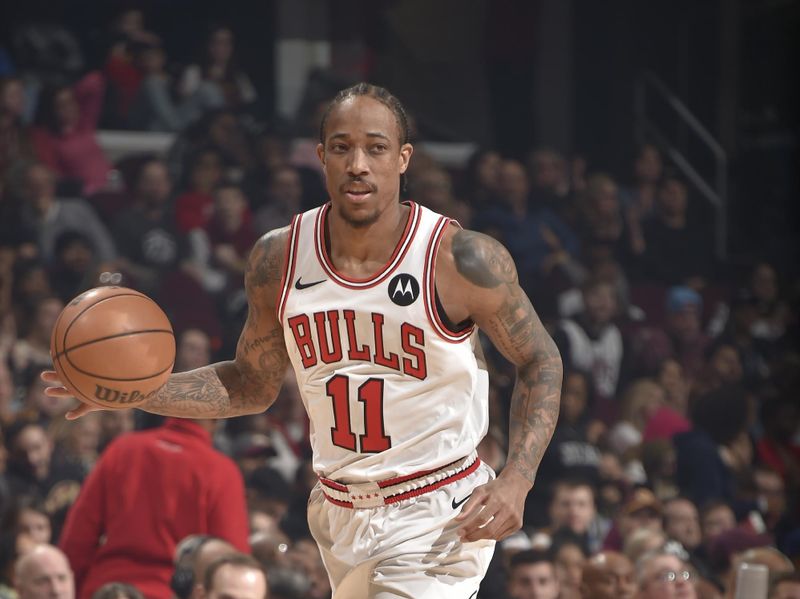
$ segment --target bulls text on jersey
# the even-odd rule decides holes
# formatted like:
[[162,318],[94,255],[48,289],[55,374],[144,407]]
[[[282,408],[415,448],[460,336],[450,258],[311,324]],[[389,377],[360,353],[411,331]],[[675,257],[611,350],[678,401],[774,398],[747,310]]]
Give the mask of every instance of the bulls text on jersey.
[[[357,313],[351,309],[314,312],[311,316],[303,312],[288,319],[304,368],[312,368],[320,361],[329,364],[344,360],[371,362],[422,380],[427,377],[427,369],[424,330],[405,321],[400,326],[400,347],[385,347],[384,338],[397,338],[393,335],[384,335],[385,315],[378,313]],[[357,318],[371,321],[371,338],[359,339],[357,335]],[[345,348],[343,337],[348,341]]]

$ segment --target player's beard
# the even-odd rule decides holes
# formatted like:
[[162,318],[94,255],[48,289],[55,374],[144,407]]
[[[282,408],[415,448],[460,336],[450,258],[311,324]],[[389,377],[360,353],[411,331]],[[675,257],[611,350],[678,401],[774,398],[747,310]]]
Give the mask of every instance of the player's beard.
[[340,206],[335,206],[338,216],[350,226],[354,228],[365,228],[370,226],[376,222],[380,217],[382,212],[379,206],[375,205],[370,212],[366,213],[356,214],[351,213],[346,207],[339,205]]

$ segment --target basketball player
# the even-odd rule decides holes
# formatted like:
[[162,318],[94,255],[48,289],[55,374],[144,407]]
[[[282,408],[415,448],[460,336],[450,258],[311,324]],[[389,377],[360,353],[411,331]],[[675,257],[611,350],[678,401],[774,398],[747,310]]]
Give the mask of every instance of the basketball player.
[[[412,202],[399,202],[400,184],[412,154],[406,115],[399,101],[382,88],[361,83],[338,94],[322,119],[319,153],[331,202],[295,217],[290,226],[265,234],[253,249],[244,278],[250,311],[233,360],[173,375],[166,386],[139,408],[160,414],[196,418],[225,417],[262,412],[274,402],[290,359],[310,418],[314,468],[320,479],[309,500],[308,521],[322,554],[336,597],[474,598],[496,543],[521,527],[524,502],[558,417],[562,371],[560,355],[521,288],[510,254],[492,238],[461,229],[457,224]],[[478,326],[517,368],[517,378],[511,401],[508,463],[498,477],[476,457],[476,447],[488,428],[487,372],[477,352]],[[73,418],[95,408],[83,405],[71,414]]]

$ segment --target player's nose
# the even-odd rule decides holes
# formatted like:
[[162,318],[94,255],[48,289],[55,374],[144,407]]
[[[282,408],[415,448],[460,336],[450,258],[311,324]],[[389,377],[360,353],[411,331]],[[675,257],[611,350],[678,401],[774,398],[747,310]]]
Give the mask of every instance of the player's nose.
[[355,177],[358,176],[363,176],[369,172],[368,163],[366,153],[362,148],[354,148],[352,152],[349,154],[349,158],[347,164],[347,170],[348,174]]

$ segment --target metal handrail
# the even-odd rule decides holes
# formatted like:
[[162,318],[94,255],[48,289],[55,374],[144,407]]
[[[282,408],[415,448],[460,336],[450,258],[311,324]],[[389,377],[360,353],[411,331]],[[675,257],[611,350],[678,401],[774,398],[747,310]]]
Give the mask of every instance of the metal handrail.
[[[640,144],[649,139],[656,143],[683,174],[711,204],[715,210],[715,245],[717,256],[723,260],[727,253],[727,173],[728,164],[727,153],[712,135],[677,96],[651,71],[644,71],[638,80],[635,89],[636,138]],[[648,88],[652,89],[660,98],[699,139],[710,151],[714,158],[715,170],[713,181],[706,180],[694,167],[685,156],[647,114],[647,94]]]

